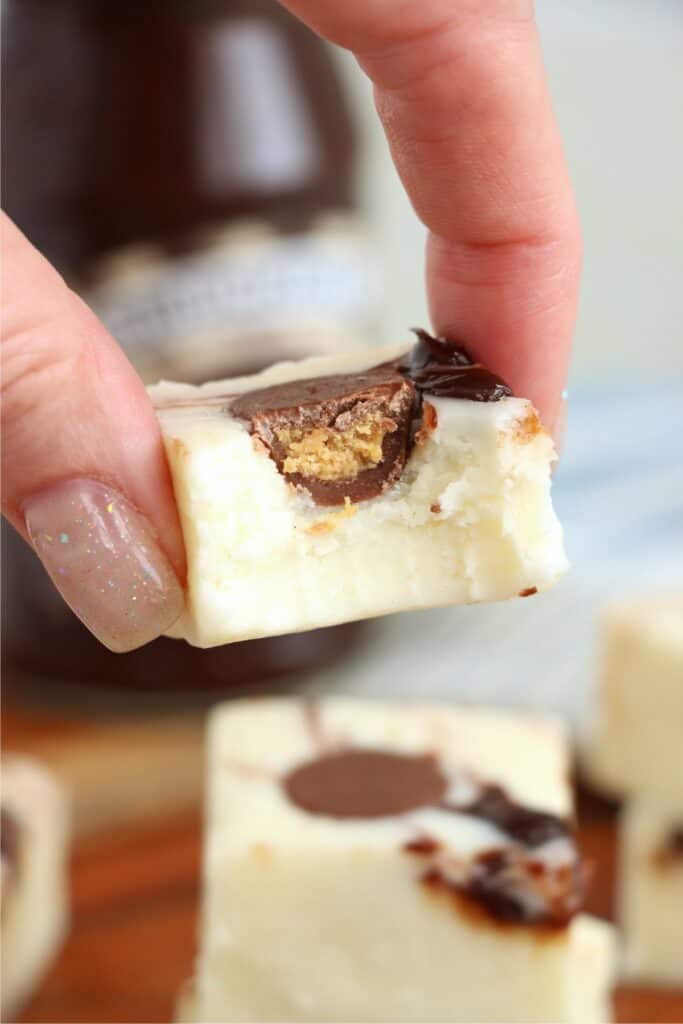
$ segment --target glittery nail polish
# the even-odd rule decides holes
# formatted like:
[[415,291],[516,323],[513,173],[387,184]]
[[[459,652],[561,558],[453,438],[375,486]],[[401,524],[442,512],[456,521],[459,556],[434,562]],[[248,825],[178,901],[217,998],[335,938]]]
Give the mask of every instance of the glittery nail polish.
[[157,637],[177,619],[183,608],[183,591],[166,556],[159,546],[150,522],[117,491],[97,481],[88,478],[63,481],[26,499],[22,507],[29,536],[43,564],[63,598],[95,636],[112,651],[121,652],[132,650]]

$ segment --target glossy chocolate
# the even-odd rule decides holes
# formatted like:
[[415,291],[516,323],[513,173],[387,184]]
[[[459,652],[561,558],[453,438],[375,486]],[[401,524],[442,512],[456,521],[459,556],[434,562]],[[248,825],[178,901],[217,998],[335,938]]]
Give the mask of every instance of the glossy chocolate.
[[378,818],[404,814],[422,807],[439,804],[446,792],[447,783],[434,756],[407,755],[360,748],[325,755],[305,763],[291,771],[282,781],[283,788],[292,803],[311,814],[342,818]]
[[445,339],[433,337],[422,329],[414,329],[418,341],[398,366],[400,372],[410,379],[421,394],[482,402],[493,402],[512,395],[512,391],[504,381],[480,364],[473,362],[465,349]]
[[[230,413],[247,423],[250,431],[262,441],[281,472],[291,484],[305,488],[318,506],[334,506],[376,498],[399,479],[413,444],[423,423],[423,396],[447,397],[483,402],[497,401],[513,393],[505,383],[481,365],[473,363],[464,349],[416,328],[418,341],[404,358],[363,372],[291,381],[246,393],[228,401]],[[283,430],[313,431],[320,428],[343,435],[354,418],[374,409],[381,413],[388,428],[382,440],[380,460],[353,474],[330,479],[311,472],[304,473],[287,470],[288,451],[279,438]]]
[[479,818],[488,822],[497,827],[509,837],[522,845],[532,848],[540,846],[554,839],[571,837],[571,829],[565,820],[549,813],[533,810],[514,802],[500,786],[488,784],[482,787],[476,798],[467,805],[444,805],[444,809]]
[[21,841],[21,829],[19,823],[12,813],[3,808],[0,811],[0,853],[2,868],[2,888],[3,906],[9,892],[13,887],[16,880],[19,868]]
[[[414,386],[392,367],[378,367],[365,372],[299,380],[249,392],[234,399],[229,407],[231,414],[248,422],[250,431],[263,442],[279,469],[290,483],[306,488],[317,505],[324,506],[343,505],[346,499],[357,502],[377,497],[400,478],[408,454],[415,402]],[[308,433],[321,429],[338,434],[343,438],[346,431],[367,414],[376,414],[382,421],[381,461],[352,475],[330,479],[311,474],[287,471],[287,448],[280,439],[283,431],[294,429]]]

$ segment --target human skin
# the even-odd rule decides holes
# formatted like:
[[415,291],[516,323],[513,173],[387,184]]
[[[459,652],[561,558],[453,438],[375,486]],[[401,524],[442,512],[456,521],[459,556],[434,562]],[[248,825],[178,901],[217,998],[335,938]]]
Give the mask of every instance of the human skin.
[[[398,173],[418,215],[427,228],[426,283],[434,332],[459,341],[536,405],[547,428],[557,434],[563,417],[562,397],[577,303],[580,268],[580,235],[573,197],[549,94],[530,0],[287,0],[286,6],[325,38],[352,51],[374,84],[376,103]],[[6,216],[2,223],[2,510],[10,521],[35,547],[63,596],[104,643],[116,650],[132,649],[167,629],[181,608],[186,559],[157,420],[141,381],[109,333]]]

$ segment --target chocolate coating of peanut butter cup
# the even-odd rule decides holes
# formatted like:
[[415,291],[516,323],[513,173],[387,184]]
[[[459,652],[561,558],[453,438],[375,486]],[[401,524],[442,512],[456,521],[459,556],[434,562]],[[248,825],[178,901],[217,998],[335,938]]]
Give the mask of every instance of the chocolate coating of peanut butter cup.
[[292,803],[311,814],[343,818],[373,818],[399,815],[424,806],[438,804],[446,794],[447,782],[433,756],[415,756],[364,749],[350,749],[325,755],[298,766],[283,779],[283,789]]
[[281,472],[290,483],[307,489],[318,506],[342,505],[346,498],[356,502],[376,497],[399,479],[407,458],[415,403],[415,387],[393,367],[385,366],[364,372],[293,381],[249,392],[236,398],[229,407],[233,415],[248,422],[250,431],[263,442]]

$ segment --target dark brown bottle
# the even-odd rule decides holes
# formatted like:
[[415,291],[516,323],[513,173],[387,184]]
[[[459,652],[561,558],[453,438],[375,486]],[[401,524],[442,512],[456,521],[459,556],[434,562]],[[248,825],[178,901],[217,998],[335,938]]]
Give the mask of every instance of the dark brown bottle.
[[[161,377],[197,380],[228,375],[333,346],[371,327],[374,297],[373,265],[352,204],[354,137],[340,85],[324,44],[271,0],[7,0],[3,6],[3,205],[29,237],[83,293],[148,381]],[[160,688],[238,686],[284,673],[299,672],[335,657],[348,647],[354,626],[200,651],[163,639],[127,656],[111,656],[88,633],[52,589],[33,553],[7,528],[3,554],[4,654],[8,667],[65,679]]]

